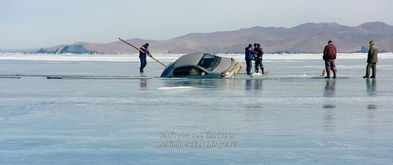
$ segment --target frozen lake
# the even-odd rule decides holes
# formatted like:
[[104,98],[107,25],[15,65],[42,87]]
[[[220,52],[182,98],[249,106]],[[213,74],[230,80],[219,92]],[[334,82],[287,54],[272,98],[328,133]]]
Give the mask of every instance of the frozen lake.
[[[233,79],[163,79],[159,78],[140,80],[49,80],[40,75],[139,76],[139,63],[136,55],[48,55],[0,54],[0,75],[26,75],[19,79],[10,79],[0,78],[0,164],[169,164],[366,164],[393,164],[393,53],[386,53],[379,56],[377,80],[366,80],[361,78],[365,73],[366,54],[340,54],[337,61],[338,75],[347,78],[334,80],[311,79],[321,74],[323,67],[322,55],[266,55],[264,64],[269,73],[267,77],[252,77],[239,76]],[[145,73],[158,78],[163,68],[160,64],[149,61]],[[168,63],[176,59],[181,55],[157,55],[156,58]],[[243,55],[229,55],[222,55],[232,57],[243,62]]]

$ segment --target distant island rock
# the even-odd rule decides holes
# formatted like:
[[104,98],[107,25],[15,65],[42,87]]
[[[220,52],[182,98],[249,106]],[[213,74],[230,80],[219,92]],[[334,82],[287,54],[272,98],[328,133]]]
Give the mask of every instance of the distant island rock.
[[[333,40],[339,52],[357,52],[366,53],[368,49],[368,44],[369,40],[375,40],[379,48],[382,52],[393,52],[393,26],[380,22],[369,22],[354,27],[341,25],[336,23],[308,23],[290,28],[278,27],[254,27],[232,31],[228,31],[209,33],[193,33],[171,39],[158,41],[156,40],[147,40],[138,38],[126,40],[138,46],[144,43],[149,42],[151,46],[150,48],[152,53],[184,53],[199,52],[222,53],[243,53],[244,49],[248,44],[257,42],[263,45],[265,52],[270,53],[321,53],[324,46],[328,40]],[[101,44],[83,42],[67,45],[61,45],[50,48],[44,48],[37,51],[39,53],[103,53],[107,54],[130,53],[136,53],[137,51],[125,44],[119,41]]]
[[55,54],[63,54],[67,53],[78,54],[95,54],[99,53],[99,52],[92,50],[90,50],[84,47],[83,45],[78,44],[76,45],[67,45],[63,46],[63,48],[50,49],[46,49],[42,48],[37,51],[36,53],[40,53]]

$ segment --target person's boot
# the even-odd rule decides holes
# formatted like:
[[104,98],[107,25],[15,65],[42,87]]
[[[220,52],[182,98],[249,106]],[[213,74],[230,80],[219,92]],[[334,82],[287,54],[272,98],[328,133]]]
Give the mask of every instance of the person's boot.
[[333,78],[336,78],[336,72],[338,71],[333,71],[333,75],[334,73]]
[[373,75],[369,78],[377,78],[375,77],[377,76]]
[[367,76],[363,76],[363,78],[367,78],[368,80],[369,76],[365,75]]
[[326,75],[328,76],[324,77],[325,78],[330,78],[330,70],[329,72],[328,70]]

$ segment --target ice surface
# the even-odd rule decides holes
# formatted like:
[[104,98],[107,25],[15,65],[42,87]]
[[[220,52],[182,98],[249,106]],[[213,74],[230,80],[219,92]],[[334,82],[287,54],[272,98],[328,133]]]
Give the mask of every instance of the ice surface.
[[[263,77],[238,77],[234,79],[163,79],[159,78],[139,80],[48,80],[39,76],[30,76],[19,79],[0,79],[0,164],[247,164],[391,164],[393,160],[393,61],[392,54],[381,54],[378,66],[378,78],[374,80],[361,79],[365,71],[365,54],[349,54],[337,60],[338,74],[349,78],[335,80],[311,79],[321,74],[324,65],[319,55],[267,55],[264,64],[270,75]],[[130,55],[40,55],[2,54],[0,58],[0,75],[80,75],[103,76],[135,76],[139,74],[137,58]],[[175,142],[184,143],[195,142],[235,142],[235,147],[156,147],[159,142]],[[185,134],[230,133],[233,138],[184,138]],[[145,74],[158,77],[164,67],[149,60]],[[156,59],[163,59],[167,63],[181,55],[158,55]],[[184,136],[179,138],[163,138],[162,135],[180,135]],[[242,55],[225,55],[239,60],[243,59]]]
[[[0,60],[19,60],[42,61],[58,61],[55,63],[61,63],[64,61],[116,61],[118,62],[123,61],[127,62],[134,61],[139,61],[138,54],[131,54],[113,55],[109,54],[103,55],[79,54],[56,54],[58,55],[50,54],[33,54],[11,53],[0,53]],[[323,58],[321,54],[265,54],[264,57],[265,60],[271,60],[278,59],[285,60],[285,62],[292,63],[302,62],[302,60],[319,59]],[[338,59],[367,59],[367,54],[363,53],[339,53],[337,56]],[[170,62],[174,61],[184,54],[153,54],[153,56],[161,61]],[[216,54],[220,56],[228,57],[243,61],[245,55],[241,54]],[[380,53],[379,56],[380,59],[393,59],[393,53]],[[152,61],[150,58],[147,59]]]

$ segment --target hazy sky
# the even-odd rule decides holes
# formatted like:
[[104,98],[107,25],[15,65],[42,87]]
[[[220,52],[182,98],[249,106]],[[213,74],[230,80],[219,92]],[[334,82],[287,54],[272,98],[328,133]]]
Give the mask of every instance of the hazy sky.
[[393,25],[393,0],[0,0],[0,49],[38,48],[58,45],[63,43],[68,44],[79,41],[103,43],[115,41],[119,37],[128,39],[136,37],[147,39],[162,40],[189,33],[234,30],[256,26],[279,26],[290,27],[309,22],[319,23],[324,22],[336,22],[340,24],[355,26],[365,22],[381,21]]

